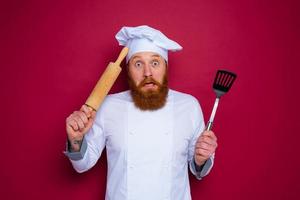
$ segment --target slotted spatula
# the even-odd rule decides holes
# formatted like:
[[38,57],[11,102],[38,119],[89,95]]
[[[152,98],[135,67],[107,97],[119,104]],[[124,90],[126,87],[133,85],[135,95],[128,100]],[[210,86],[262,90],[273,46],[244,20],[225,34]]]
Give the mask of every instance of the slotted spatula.
[[237,74],[228,71],[222,70],[218,70],[213,84],[213,89],[216,95],[216,97],[213,109],[208,123],[206,127],[206,130],[211,130],[212,128],[213,122],[216,112],[221,95],[222,96],[226,93],[228,92],[237,76],[235,75]]

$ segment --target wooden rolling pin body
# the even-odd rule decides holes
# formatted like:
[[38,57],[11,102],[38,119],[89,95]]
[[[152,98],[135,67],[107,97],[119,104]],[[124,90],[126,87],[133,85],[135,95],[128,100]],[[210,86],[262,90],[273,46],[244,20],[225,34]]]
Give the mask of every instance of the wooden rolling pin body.
[[90,95],[86,101],[85,104],[97,111],[98,109],[101,105],[104,99],[107,95],[116,80],[120,73],[122,69],[120,65],[122,61],[126,56],[128,52],[128,48],[124,47],[115,63],[110,62],[94,88]]

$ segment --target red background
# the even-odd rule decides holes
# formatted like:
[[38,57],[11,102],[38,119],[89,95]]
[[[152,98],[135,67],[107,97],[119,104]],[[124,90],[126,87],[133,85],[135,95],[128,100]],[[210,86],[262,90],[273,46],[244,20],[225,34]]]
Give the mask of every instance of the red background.
[[[230,92],[221,99],[215,122],[214,130],[218,137],[219,144],[214,167],[211,174],[202,181],[198,181],[191,176],[192,199],[228,199],[232,200],[269,199],[300,199],[300,169],[298,141],[300,128],[297,115],[299,110],[299,80],[295,79],[299,76],[299,1],[256,0],[250,1],[231,0],[189,1],[143,1],[131,0],[123,1],[93,0],[77,1],[59,0],[37,1],[1,1],[0,9],[1,39],[1,80],[1,135],[0,148],[1,152],[0,185],[1,199],[104,199],[106,178],[106,161],[105,152],[95,167],[84,174],[77,174],[66,157],[62,153],[65,147],[65,118],[84,103],[91,90],[108,63],[114,60],[121,49],[114,38],[115,33],[124,25],[131,26],[147,24],[160,30],[183,46],[183,51],[170,54],[170,62],[169,75],[171,88],[191,94],[198,98],[203,108],[205,119],[208,120],[214,101],[214,95],[211,85],[217,69],[224,68],[236,72],[238,77]],[[117,92],[127,89],[125,69],[114,86],[112,92]]]

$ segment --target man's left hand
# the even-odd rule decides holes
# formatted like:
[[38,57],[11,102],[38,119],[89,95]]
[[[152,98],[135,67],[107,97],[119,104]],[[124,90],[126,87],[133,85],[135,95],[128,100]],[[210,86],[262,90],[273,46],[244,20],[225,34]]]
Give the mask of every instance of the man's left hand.
[[209,131],[204,131],[198,139],[195,146],[195,154],[194,156],[196,164],[199,166],[203,165],[207,159],[209,159],[214,153],[218,145],[217,144],[217,138],[214,133],[215,132]]

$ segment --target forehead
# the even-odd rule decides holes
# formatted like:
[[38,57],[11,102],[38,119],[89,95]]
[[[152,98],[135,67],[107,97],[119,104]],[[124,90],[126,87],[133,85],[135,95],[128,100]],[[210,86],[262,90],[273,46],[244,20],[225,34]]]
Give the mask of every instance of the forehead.
[[143,59],[147,60],[145,59],[150,59],[154,58],[163,59],[159,54],[152,52],[141,52],[134,54],[130,59],[130,61],[138,59]]

